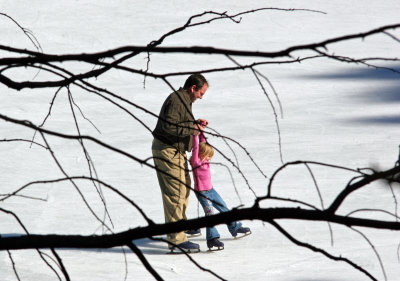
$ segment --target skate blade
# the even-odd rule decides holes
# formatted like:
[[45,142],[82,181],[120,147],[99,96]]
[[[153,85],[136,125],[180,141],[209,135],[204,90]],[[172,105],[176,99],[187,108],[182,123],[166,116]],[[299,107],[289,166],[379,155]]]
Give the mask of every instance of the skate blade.
[[186,234],[187,238],[192,238],[201,236],[201,233],[197,234],[194,234],[190,235]]
[[237,236],[233,238],[236,239],[240,239],[244,237],[248,236],[253,233],[251,232],[251,230],[250,232],[240,235],[241,236],[237,235]]
[[179,250],[181,249],[174,247],[176,248],[171,248],[169,252],[166,253],[169,254],[186,254],[184,253],[188,254],[199,253],[200,251],[200,249],[185,249]]
[[211,247],[213,248],[209,248],[208,252],[211,252],[224,250],[224,247]]

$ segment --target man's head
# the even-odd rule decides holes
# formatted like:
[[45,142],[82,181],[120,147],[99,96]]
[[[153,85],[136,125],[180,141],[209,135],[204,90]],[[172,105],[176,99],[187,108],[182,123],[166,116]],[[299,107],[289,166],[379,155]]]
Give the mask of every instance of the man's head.
[[184,88],[188,93],[192,102],[196,101],[198,98],[202,99],[203,95],[204,95],[208,88],[208,83],[204,76],[200,74],[193,74],[189,76],[184,85]]

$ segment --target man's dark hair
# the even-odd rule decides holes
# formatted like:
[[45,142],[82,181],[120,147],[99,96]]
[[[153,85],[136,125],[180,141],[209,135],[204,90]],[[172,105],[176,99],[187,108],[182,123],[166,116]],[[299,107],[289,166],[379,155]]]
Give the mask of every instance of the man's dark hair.
[[187,79],[184,85],[184,89],[189,89],[194,85],[196,86],[196,90],[198,90],[202,88],[204,84],[205,84],[209,85],[205,77],[201,74],[191,74]]

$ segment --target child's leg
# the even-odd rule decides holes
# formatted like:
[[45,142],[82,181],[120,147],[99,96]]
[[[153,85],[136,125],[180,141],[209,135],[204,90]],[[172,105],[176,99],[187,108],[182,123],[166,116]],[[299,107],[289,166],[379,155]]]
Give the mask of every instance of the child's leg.
[[[214,214],[212,203],[210,199],[212,200],[209,195],[209,191],[200,191],[201,195],[196,192],[196,196],[202,207],[206,216],[209,216]],[[220,236],[216,228],[214,227],[207,227],[206,230],[206,239],[209,240],[215,238],[219,238]]]
[[[218,192],[217,192],[214,188],[209,191],[210,195],[210,198],[213,200],[212,205],[220,212],[225,212],[229,211],[229,210],[226,205],[222,198],[220,196]],[[236,222],[236,221],[227,225],[228,229],[232,235],[232,233],[233,233],[243,225],[240,222]]]

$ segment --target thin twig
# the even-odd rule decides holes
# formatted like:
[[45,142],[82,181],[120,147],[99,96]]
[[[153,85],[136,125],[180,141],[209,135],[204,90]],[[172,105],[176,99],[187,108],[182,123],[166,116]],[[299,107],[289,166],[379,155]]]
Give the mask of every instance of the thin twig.
[[31,30],[28,29],[21,26],[18,22],[8,15],[4,13],[0,13],[0,15],[4,16],[8,18],[16,24],[23,32],[29,39],[37,50],[41,52],[42,52],[42,49],[39,42]]
[[217,165],[225,167],[227,169],[231,179],[232,183],[234,187],[234,189],[240,202],[240,205],[244,204],[242,202],[242,201],[241,197],[237,188],[231,171],[229,167],[226,165],[222,163],[214,162],[210,162],[210,164],[215,165]]
[[356,228],[350,227],[353,231],[361,235],[367,242],[370,246],[371,248],[374,252],[379,262],[383,275],[385,280],[387,280],[387,277],[382,260],[378,252],[373,244],[368,238],[365,234],[360,231],[355,229]]
[[51,251],[56,258],[62,272],[66,280],[69,281],[71,280],[67,271],[63,263],[61,258],[57,253],[54,248],[51,248]]
[[[73,180],[74,179],[70,179],[71,184],[72,184],[77,191],[83,201],[92,215],[103,225],[106,229],[111,231],[111,229],[106,225],[104,221],[99,218],[90,205],[83,194],[80,189]],[[70,178],[55,155],[48,142],[47,141],[43,131],[41,130],[44,130],[37,127],[36,127],[40,132],[41,136],[49,150],[50,154],[62,173],[68,178]]]
[[22,281],[21,280],[18,274],[14,260],[12,256],[11,251],[7,250],[8,255],[11,262],[15,277],[16,277],[18,281]]
[[316,247],[312,245],[302,242],[295,238],[277,223],[275,221],[271,220],[269,223],[275,227],[275,228],[292,242],[296,245],[302,247],[307,248],[312,251],[320,253],[330,259],[336,261],[342,261],[348,264],[352,267],[363,273],[367,276],[372,280],[378,280],[366,270],[360,266],[348,259],[340,256],[335,256],[329,253],[322,249]]
[[21,139],[2,139],[4,140],[0,140],[0,142],[28,142],[28,143],[37,145],[43,148],[47,149],[48,148],[43,145],[37,142],[31,141],[33,140]]
[[177,245],[170,242],[165,239],[161,238],[150,237],[151,240],[157,241],[161,241],[167,243],[168,245],[176,247],[177,249],[181,251],[181,253],[185,255],[191,262],[201,270],[207,272],[211,274],[217,278],[221,280],[226,280],[214,272],[213,271],[203,267],[198,263],[183,249]]
[[[85,156],[88,167],[90,177],[94,177],[97,178],[98,176],[93,161],[92,161],[88,151],[86,148],[82,139],[79,140],[79,142]],[[101,188],[101,185],[97,186],[95,182],[93,182],[93,184],[99,196],[104,207],[104,216],[103,220],[104,222],[107,216],[110,221],[110,222],[113,228],[114,227],[113,222],[109,213],[104,195]],[[78,121],[76,117],[73,105],[74,104],[72,95],[70,91],[69,87],[67,87],[68,91],[68,98],[71,110],[75,125],[78,135],[81,135],[79,126]],[[93,174],[92,172],[93,169]]]
[[[305,165],[311,176],[314,183],[314,185],[317,191],[317,193],[319,197],[322,209],[325,209],[323,198],[319,187],[317,183],[316,179],[313,172],[308,164],[309,163],[305,163]],[[330,234],[331,240],[331,246],[333,246],[334,245],[333,232],[332,228],[329,222],[328,221],[328,226]]]
[[163,279],[158,273],[150,264],[146,258],[136,245],[132,242],[130,243],[127,244],[127,245],[136,255],[151,275],[157,280],[163,280]]

